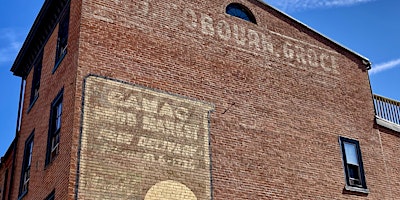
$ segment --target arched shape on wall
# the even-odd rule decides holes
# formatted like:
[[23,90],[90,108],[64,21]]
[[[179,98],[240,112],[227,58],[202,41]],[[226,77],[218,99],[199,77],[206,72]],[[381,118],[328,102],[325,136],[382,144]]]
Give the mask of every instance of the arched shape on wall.
[[250,10],[246,7],[238,3],[230,3],[226,8],[226,13],[232,16],[240,18],[247,21],[251,22],[255,24],[257,24],[256,20],[254,16]]
[[149,189],[144,199],[145,200],[161,200],[159,199],[166,200],[197,200],[197,198],[190,188],[179,182],[171,180],[166,180],[168,181],[162,181],[156,184]]

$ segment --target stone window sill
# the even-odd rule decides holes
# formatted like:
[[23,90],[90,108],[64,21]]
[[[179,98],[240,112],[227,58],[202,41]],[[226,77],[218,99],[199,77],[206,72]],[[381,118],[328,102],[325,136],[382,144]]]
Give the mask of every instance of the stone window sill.
[[366,188],[361,188],[352,186],[346,185],[344,189],[345,191],[364,194],[366,195],[369,194],[369,190]]

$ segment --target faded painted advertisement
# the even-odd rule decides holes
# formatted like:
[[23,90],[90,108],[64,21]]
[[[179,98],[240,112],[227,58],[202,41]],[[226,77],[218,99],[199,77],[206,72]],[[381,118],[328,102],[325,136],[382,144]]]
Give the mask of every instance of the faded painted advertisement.
[[[337,57],[338,52],[323,46],[317,45],[270,30],[266,25],[251,26],[253,25],[244,26],[227,19],[225,13],[216,14],[211,15],[203,10],[199,10],[197,6],[187,1],[182,0],[175,2],[148,0],[129,1],[113,0],[113,6],[121,8],[121,15],[111,8],[105,7],[101,4],[97,5],[93,8],[93,17],[99,20],[110,23],[116,23],[121,26],[138,29],[146,33],[155,33],[164,29],[153,28],[157,26],[173,30],[175,35],[184,34],[192,35],[192,39],[198,38],[202,40],[207,38],[217,41],[226,46],[231,47],[240,51],[262,57],[266,60],[274,60],[279,63],[283,62],[287,65],[305,70],[312,70],[319,69],[322,73],[335,75],[339,74],[339,62]],[[263,63],[260,62],[262,67],[269,67]],[[163,36],[165,32],[160,32],[159,35]],[[151,22],[157,22],[155,25]],[[182,32],[175,32],[178,30]]]
[[80,152],[77,199],[144,199],[148,200],[163,199],[211,199],[211,186],[209,140],[209,112],[213,109],[211,105],[177,96],[117,81],[99,77],[90,76],[86,78],[84,94]]

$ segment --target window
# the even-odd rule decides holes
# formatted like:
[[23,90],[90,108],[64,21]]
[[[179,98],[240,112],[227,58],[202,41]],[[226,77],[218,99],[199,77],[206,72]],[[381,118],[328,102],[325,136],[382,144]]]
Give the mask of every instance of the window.
[[61,123],[62,111],[63,89],[62,89],[57,96],[53,101],[51,105],[49,128],[48,138],[48,142],[46,158],[46,165],[52,162],[58,153],[59,149],[60,135]]
[[242,19],[253,23],[257,25],[256,20],[254,16],[249,9],[242,5],[237,3],[230,3],[226,8],[226,13],[232,16],[237,17]]
[[33,145],[34,133],[33,131],[32,133],[28,138],[25,143],[25,145],[23,161],[21,172],[21,178],[20,183],[19,196],[21,197],[25,195],[28,191],[30,178],[30,172],[32,160]]
[[368,192],[366,184],[361,154],[360,146],[358,141],[342,137],[339,137],[339,141],[341,148],[343,161],[344,169],[346,180],[346,190],[353,191],[364,192]]
[[68,40],[69,20],[69,7],[68,7],[60,20],[59,25],[58,35],[57,40],[56,54],[55,65],[53,70],[53,74],[54,73],[63,59],[67,53]]
[[55,198],[55,190],[54,190],[44,199],[47,200],[54,200]]
[[30,103],[30,107],[32,107],[34,103],[37,99],[39,96],[39,92],[41,73],[42,67],[43,53],[40,53],[33,65],[33,71],[34,69],[32,83],[31,88]]

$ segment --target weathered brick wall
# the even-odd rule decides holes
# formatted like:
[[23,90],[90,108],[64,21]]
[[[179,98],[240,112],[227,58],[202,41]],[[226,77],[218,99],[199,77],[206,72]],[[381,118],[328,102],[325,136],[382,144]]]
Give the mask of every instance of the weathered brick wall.
[[[182,1],[178,0],[165,2],[152,0],[124,1],[105,1],[83,1],[78,73],[76,90],[77,108],[83,95],[96,99],[89,91],[82,91],[85,77],[92,74],[128,83],[133,85],[180,96],[215,105],[215,111],[210,114],[210,136],[212,192],[214,199],[390,199],[386,186],[386,179],[381,175],[385,168],[378,134],[373,130],[373,107],[368,77],[359,58],[285,17],[268,7],[254,1],[239,1],[250,8],[257,18],[257,25],[225,14],[225,7],[232,1]],[[80,163],[84,171],[89,171],[86,167],[91,164],[93,170],[105,177],[121,177],[130,166],[129,173],[136,174],[142,173],[143,167],[134,167],[154,164],[138,159],[133,163],[126,161],[114,165],[116,169],[110,170],[109,158],[119,146],[110,147],[113,143],[105,139],[102,145],[108,153],[102,154],[88,148],[98,143],[93,134],[84,130],[95,130],[93,122],[96,116],[92,116],[86,111],[97,107],[85,98]],[[338,139],[339,135],[359,140],[364,161],[367,183],[371,193],[367,196],[342,194],[345,183]],[[123,193],[130,184],[124,184],[125,179],[116,187],[111,180],[103,181],[92,173],[81,174],[78,195],[85,195],[84,191],[90,191],[88,199],[102,188],[113,199],[129,194]],[[134,189],[129,192],[142,195],[159,181],[173,179],[162,175],[161,171],[169,169],[160,163],[159,168],[151,168],[155,179],[142,185],[139,194]],[[119,127],[118,123],[111,125],[117,118],[101,124],[112,130]],[[200,199],[205,199],[194,186],[184,183]],[[141,132],[131,131],[132,138],[140,136]],[[106,120],[105,115],[98,115],[99,122]],[[117,103],[111,112],[119,112]],[[115,134],[128,132],[120,128]],[[80,112],[76,112],[74,118],[82,117]],[[129,151],[138,150],[131,145]],[[139,144],[133,138],[131,144]],[[99,132],[104,138],[110,136]],[[73,144],[80,142],[77,137]]]
[[200,199],[211,199],[210,176],[210,164],[208,118],[212,106],[199,102],[128,84],[96,77],[88,77],[85,83],[83,124],[80,159],[79,199],[159,199],[161,191],[170,189],[170,198],[189,199],[189,194]]

